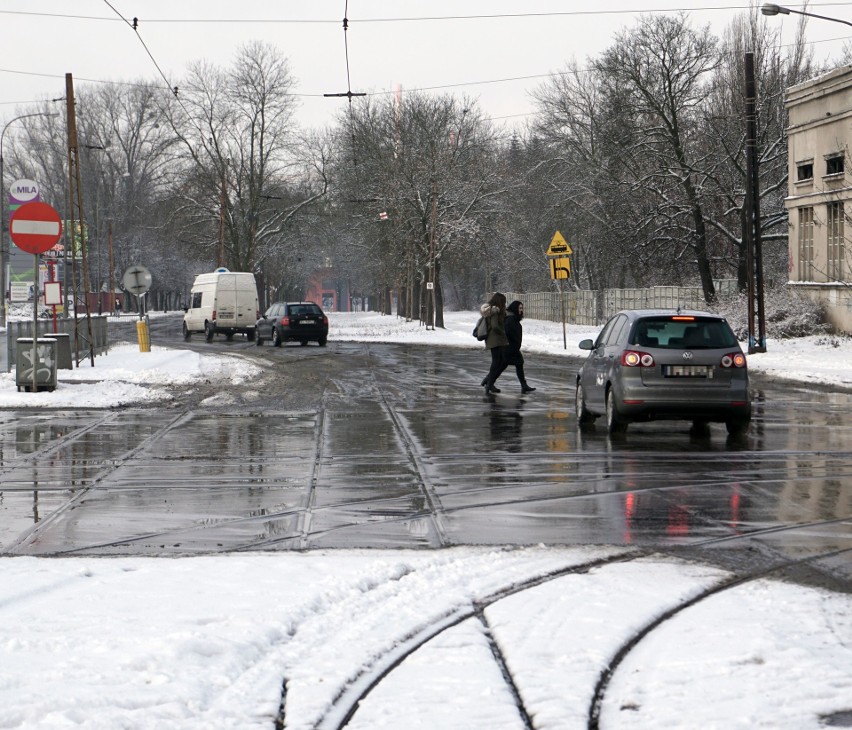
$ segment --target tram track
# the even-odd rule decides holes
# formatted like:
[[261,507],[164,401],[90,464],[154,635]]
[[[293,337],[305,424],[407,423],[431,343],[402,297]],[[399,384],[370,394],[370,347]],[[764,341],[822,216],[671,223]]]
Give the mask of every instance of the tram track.
[[[33,541],[37,541],[39,533],[48,529],[67,512],[75,508],[90,491],[108,479],[110,475],[123,466],[190,417],[188,412],[178,414],[138,444],[110,462],[107,467],[93,476],[86,485],[70,488],[72,497],[41,521],[35,524],[9,546],[7,553],[14,554]],[[54,445],[57,450],[82,437],[107,421],[109,417],[104,417],[87,429],[86,433],[74,434]]]
[[[520,689],[521,684],[514,675],[499,643],[493,635],[485,613],[488,608],[507,598],[568,576],[588,573],[615,565],[652,557],[657,551],[630,548],[616,555],[535,575],[507,586],[465,606],[460,606],[396,640],[386,652],[376,657],[339,689],[330,706],[315,724],[316,730],[343,730],[348,727],[365,701],[399,666],[425,645],[445,632],[471,619],[479,621],[483,626],[488,644],[524,727],[531,730],[533,712],[526,704]],[[600,715],[607,691],[617,671],[635,648],[655,631],[686,612],[723,593],[803,565],[852,552],[852,548],[829,551],[756,570],[734,573],[672,606],[664,608],[621,643],[600,668],[592,691],[587,713],[587,730],[600,730]],[[281,713],[276,721],[276,727],[286,727],[286,696],[282,696]]]

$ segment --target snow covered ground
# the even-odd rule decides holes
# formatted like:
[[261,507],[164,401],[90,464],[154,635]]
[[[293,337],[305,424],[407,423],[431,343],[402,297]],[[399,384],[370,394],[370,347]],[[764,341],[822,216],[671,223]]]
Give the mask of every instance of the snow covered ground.
[[[647,556],[572,574],[568,568],[630,551],[614,546],[506,548],[455,548],[438,551],[323,551],[283,554],[239,554],[184,558],[0,558],[0,728],[199,728],[273,728],[285,685],[286,728],[333,727],[358,689],[437,626],[448,627],[399,664],[359,706],[349,728],[524,728],[491,646],[497,645],[537,728],[584,728],[596,678],[625,640],[668,609],[726,580],[724,570],[661,556]],[[615,672],[601,712],[601,728],[812,728],[852,725],[852,596],[764,579],[719,592],[653,631]],[[238,382],[256,374],[246,359],[168,349],[154,342],[150,354],[133,345],[116,347],[90,367],[60,372],[60,386],[52,393],[16,393],[13,373],[0,375],[0,407],[106,407],[158,399],[165,385],[200,379]],[[768,344],[768,353],[749,356],[749,368],[805,381],[852,386],[852,340],[822,337]],[[469,312],[446,314],[447,330],[428,331],[417,324],[375,314],[333,314],[329,339],[421,343],[482,348],[469,334],[477,317]],[[560,324],[524,320],[525,348],[529,352],[581,354],[575,344],[595,331],[569,326],[565,350]],[[538,575],[565,573],[534,588],[492,600],[499,592]]]

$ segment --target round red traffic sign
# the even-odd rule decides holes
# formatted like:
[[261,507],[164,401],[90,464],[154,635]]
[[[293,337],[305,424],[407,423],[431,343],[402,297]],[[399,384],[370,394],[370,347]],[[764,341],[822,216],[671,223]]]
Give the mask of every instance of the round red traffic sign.
[[51,206],[43,202],[33,201],[20,206],[12,215],[10,220],[9,231],[12,241],[21,249],[32,254],[40,254],[50,249],[59,241],[62,231],[62,223],[59,213]]

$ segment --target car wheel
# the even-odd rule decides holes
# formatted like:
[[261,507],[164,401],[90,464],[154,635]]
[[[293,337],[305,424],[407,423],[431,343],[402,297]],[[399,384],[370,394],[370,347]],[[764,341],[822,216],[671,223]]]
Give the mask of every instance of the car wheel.
[[184,341],[190,341],[191,337],[191,334],[187,327],[185,322],[184,322],[182,327],[183,331],[183,337]]
[[233,332],[230,332],[226,333],[226,340],[231,341],[233,340]]
[[575,398],[576,415],[578,424],[582,426],[590,424],[595,420],[595,416],[587,409],[586,404],[584,391],[581,384],[577,383]]
[[271,335],[271,344],[275,347],[281,347],[281,339],[277,328],[273,327]]
[[308,343],[308,341],[306,340],[300,340],[300,345],[302,346],[306,346]]
[[318,340],[318,344],[321,348],[322,347],[326,346],[327,340],[326,338],[321,338]]
[[726,428],[729,435],[734,436],[742,436],[747,433],[750,423],[750,419],[733,419],[726,421]]
[[210,343],[213,339],[214,334],[214,330],[212,326],[209,322],[205,322],[205,340]]
[[608,434],[620,434],[625,432],[627,428],[627,423],[620,418],[617,409],[615,401],[614,391],[611,387],[607,392],[606,399],[606,421]]

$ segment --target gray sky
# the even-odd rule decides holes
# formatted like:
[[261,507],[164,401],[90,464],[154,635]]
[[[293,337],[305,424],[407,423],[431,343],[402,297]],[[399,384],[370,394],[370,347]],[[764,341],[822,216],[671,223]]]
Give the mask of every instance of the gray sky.
[[[73,0],[4,0],[0,6],[0,120],[10,120],[27,101],[64,96],[64,74],[71,71],[78,89],[94,80],[111,81],[161,78],[141,39],[172,85],[178,82],[190,62],[203,59],[227,66],[238,46],[254,39],[276,43],[289,59],[301,102],[297,120],[307,127],[331,123],[335,111],[346,108],[346,99],[323,99],[322,94],[347,91],[347,82],[342,21],[347,0],[284,1],[256,0],[141,0]],[[749,5],[746,1],[700,0],[492,0],[348,0],[349,67],[352,92],[391,92],[398,83],[405,89],[430,88],[476,97],[485,113],[505,124],[522,124],[533,107],[528,93],[573,56],[581,62],[609,47],[618,31],[633,24],[640,11],[688,9],[695,23],[709,23],[716,34]],[[811,20],[807,39],[816,42],[817,58],[836,56],[852,28],[837,23]],[[852,3],[812,3],[810,12],[852,20]],[[795,16],[769,19],[784,26],[786,37],[793,33]],[[120,19],[112,7],[129,20],[139,16],[138,34]]]

